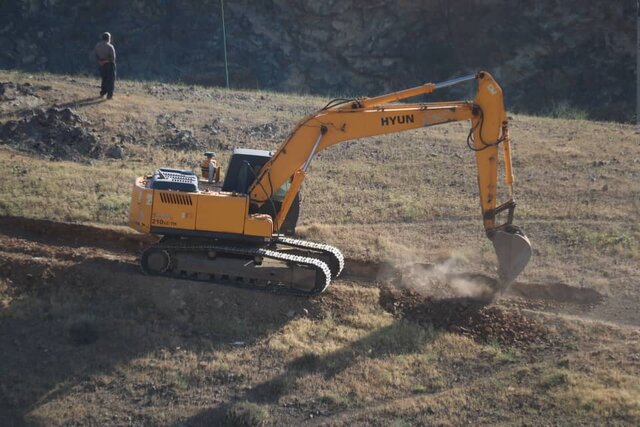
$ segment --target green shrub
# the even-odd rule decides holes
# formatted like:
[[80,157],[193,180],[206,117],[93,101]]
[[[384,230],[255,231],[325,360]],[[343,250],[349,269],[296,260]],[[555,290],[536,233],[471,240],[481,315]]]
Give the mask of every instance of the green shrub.
[[241,402],[231,405],[228,409],[225,415],[225,425],[236,427],[253,427],[265,425],[268,415],[267,411],[263,406],[249,402]]

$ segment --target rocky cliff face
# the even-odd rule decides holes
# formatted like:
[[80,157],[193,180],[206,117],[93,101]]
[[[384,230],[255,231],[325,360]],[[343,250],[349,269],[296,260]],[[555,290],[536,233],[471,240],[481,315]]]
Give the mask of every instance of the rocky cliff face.
[[[565,109],[583,111],[595,119],[632,120],[635,110],[635,2],[624,0],[609,1],[547,0],[526,3],[506,0],[415,1],[297,0],[226,0],[225,7],[231,86],[343,95],[372,95],[429,81],[438,81],[484,69],[493,73],[505,90],[509,110],[544,113]],[[220,0],[17,0],[0,2],[0,67],[69,73],[94,72],[92,49],[102,31],[112,31],[118,55],[119,77],[136,79],[155,78],[206,84],[224,84]],[[444,97],[469,96],[469,91],[460,90]]]

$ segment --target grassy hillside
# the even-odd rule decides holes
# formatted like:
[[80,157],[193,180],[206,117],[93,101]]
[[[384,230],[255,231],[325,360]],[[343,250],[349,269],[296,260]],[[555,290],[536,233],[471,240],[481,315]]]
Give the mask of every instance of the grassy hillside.
[[[631,125],[512,115],[511,124],[517,201],[516,222],[524,227],[534,246],[534,257],[514,291],[481,308],[432,298],[432,276],[420,269],[409,272],[418,278],[411,293],[396,286],[396,279],[352,277],[336,282],[326,295],[313,299],[285,298],[195,283],[145,278],[136,272],[136,249],[56,238],[44,228],[38,233],[3,224],[0,230],[0,333],[5,362],[0,371],[0,392],[9,422],[21,419],[44,425],[82,424],[209,425],[224,421],[233,424],[383,425],[534,424],[636,424],[640,419],[640,318],[637,313],[640,302],[640,142]],[[96,79],[0,72],[0,123],[0,214],[106,226],[124,234],[132,179],[163,165],[194,169],[204,150],[214,149],[224,169],[232,147],[276,149],[300,117],[322,107],[327,99],[262,92],[233,91],[120,80],[114,100],[98,100]],[[319,154],[305,183],[300,235],[339,246],[351,262],[403,265],[416,261],[460,268],[466,273],[490,277],[496,273],[493,249],[482,233],[473,155],[465,146],[468,123],[459,123],[341,144]],[[601,297],[584,302],[574,296],[589,291]]]

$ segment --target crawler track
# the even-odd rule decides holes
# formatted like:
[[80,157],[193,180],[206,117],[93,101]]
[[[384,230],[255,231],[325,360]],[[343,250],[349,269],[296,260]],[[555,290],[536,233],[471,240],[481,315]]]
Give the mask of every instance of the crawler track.
[[332,277],[338,277],[343,270],[345,264],[343,255],[339,249],[330,245],[317,243],[288,237],[281,236],[275,241],[279,244],[311,251],[316,251],[325,255],[328,257],[327,263],[330,269]]
[[340,274],[344,266],[344,258],[338,249],[328,245],[289,238],[277,238],[268,247],[240,246],[207,241],[202,239],[188,239],[170,238],[151,246],[144,251],[141,257],[141,268],[145,274],[152,275],[212,282],[244,288],[267,290],[279,293],[309,296],[318,294],[326,290],[332,278]]

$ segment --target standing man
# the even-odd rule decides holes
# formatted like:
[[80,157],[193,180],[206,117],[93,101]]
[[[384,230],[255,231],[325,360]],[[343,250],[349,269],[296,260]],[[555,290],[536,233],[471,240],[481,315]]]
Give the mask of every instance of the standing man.
[[109,32],[104,32],[101,37],[101,41],[98,42],[95,48],[95,54],[99,67],[101,78],[102,78],[100,96],[107,95],[107,99],[111,99],[113,95],[116,73],[116,56],[114,47],[111,43],[111,36]]

